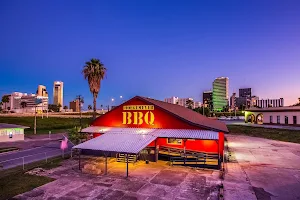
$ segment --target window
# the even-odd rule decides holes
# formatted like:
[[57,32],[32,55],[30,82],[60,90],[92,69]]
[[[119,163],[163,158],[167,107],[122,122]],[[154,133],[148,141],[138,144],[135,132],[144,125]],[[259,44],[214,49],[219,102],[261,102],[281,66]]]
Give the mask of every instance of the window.
[[273,123],[273,116],[270,116],[270,123]]
[[288,116],[285,116],[285,124],[288,124]]
[[181,145],[182,143],[182,139],[171,138],[167,138],[167,144]]
[[297,124],[297,116],[293,116],[293,124]]
[[277,124],[280,124],[280,116],[277,116]]

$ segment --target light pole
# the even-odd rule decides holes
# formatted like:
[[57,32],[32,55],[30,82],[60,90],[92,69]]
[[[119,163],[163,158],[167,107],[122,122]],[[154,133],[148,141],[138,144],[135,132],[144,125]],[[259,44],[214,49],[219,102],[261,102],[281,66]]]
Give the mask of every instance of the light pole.
[[111,100],[111,111],[113,107],[113,103],[115,99],[113,97]]

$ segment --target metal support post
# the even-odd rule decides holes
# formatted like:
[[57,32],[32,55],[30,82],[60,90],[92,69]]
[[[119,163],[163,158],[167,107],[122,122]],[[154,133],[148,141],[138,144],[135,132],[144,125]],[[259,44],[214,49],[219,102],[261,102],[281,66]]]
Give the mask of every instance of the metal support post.
[[128,154],[126,154],[126,166],[127,164],[126,176],[128,179]]

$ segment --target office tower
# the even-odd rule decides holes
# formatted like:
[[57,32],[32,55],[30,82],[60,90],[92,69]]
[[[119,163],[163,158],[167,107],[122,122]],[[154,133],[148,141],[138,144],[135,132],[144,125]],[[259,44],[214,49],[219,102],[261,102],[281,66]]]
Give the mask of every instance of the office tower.
[[74,113],[75,112],[79,112],[80,110],[80,104],[79,99],[76,99],[76,100],[69,102],[69,109],[72,109]]
[[43,85],[38,85],[37,94],[36,92],[37,96],[48,97],[48,93],[45,86]]
[[219,77],[215,79],[213,83],[213,110],[218,111],[222,111],[228,104],[229,82],[229,81],[228,77]]
[[203,93],[203,105],[204,107],[208,107],[211,112],[213,108],[212,99],[212,91],[206,91],[204,92]]
[[236,93],[233,93],[231,97],[230,98],[230,109],[235,110],[236,108]]
[[56,105],[61,105],[63,108],[63,82],[59,81],[55,81],[54,83],[53,90],[53,104]]
[[240,89],[239,90],[239,97],[251,97],[252,95],[252,89],[250,88],[242,88]]

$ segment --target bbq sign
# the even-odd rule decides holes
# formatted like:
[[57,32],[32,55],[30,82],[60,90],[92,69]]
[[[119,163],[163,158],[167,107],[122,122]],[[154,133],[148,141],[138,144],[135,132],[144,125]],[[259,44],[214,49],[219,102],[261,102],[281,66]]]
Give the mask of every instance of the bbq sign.
[[122,111],[123,117],[123,124],[130,125],[130,124],[139,125],[144,124],[144,123],[148,125],[154,125],[154,121],[155,119],[154,114],[152,111],[154,110],[154,106],[152,105],[126,105],[128,106],[123,106],[123,113]]

